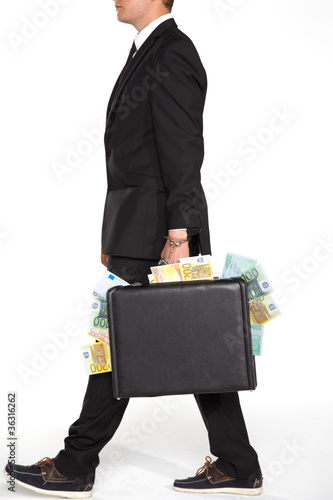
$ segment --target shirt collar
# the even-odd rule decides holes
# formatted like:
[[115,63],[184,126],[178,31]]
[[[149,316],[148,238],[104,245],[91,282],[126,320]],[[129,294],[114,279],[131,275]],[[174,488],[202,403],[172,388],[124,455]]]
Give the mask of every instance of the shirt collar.
[[155,29],[163,22],[174,17],[171,15],[173,14],[169,13],[159,17],[153,21],[138,33],[135,38],[134,41],[136,48],[137,52],[139,49]]

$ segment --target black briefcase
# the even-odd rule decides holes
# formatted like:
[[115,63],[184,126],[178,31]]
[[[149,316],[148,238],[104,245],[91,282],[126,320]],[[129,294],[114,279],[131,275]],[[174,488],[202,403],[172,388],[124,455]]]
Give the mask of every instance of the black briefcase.
[[107,299],[114,394],[115,398],[139,397],[184,394],[215,393],[249,390],[254,390],[257,384],[254,358],[252,348],[246,285],[241,278],[232,279],[179,282],[111,288],[107,294]]

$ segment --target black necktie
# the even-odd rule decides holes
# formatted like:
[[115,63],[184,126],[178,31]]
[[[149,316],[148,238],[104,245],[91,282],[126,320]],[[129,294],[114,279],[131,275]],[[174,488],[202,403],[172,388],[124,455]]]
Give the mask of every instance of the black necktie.
[[129,64],[137,50],[134,41],[132,46],[125,66],[127,66]]
[[134,41],[128,57],[128,58],[120,74],[113,90],[113,92],[109,101],[108,107],[107,110],[107,121],[109,118],[110,108],[112,104],[112,99],[117,89],[121,83],[122,78],[125,71],[128,65],[132,59],[137,50]]

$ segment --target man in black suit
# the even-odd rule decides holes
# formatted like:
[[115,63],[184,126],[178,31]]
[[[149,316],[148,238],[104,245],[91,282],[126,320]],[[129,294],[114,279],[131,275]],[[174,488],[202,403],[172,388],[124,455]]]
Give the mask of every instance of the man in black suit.
[[[108,104],[105,138],[108,188],[106,198],[102,234],[102,263],[112,272],[129,282],[147,282],[147,274],[161,259],[170,263],[178,262],[180,258],[192,255],[211,253],[206,199],[200,182],[200,170],[204,155],[202,118],[207,86],[206,73],[192,41],[179,30],[171,14],[173,0],[115,0],[118,20],[133,25],[138,32],[126,64],[117,81]],[[29,467],[15,465],[14,469],[17,481],[33,490],[71,498],[87,498],[91,495],[99,453],[118,428],[128,403],[128,399],[115,400],[112,391],[112,372],[90,377],[80,418],[71,425],[65,446],[54,459],[46,458]],[[174,488],[180,491],[208,493],[233,493],[259,495],[262,491],[262,478],[256,452],[250,445],[237,393],[194,395],[208,431],[212,454],[218,457],[214,463],[208,456],[205,464],[194,477],[175,481]]]

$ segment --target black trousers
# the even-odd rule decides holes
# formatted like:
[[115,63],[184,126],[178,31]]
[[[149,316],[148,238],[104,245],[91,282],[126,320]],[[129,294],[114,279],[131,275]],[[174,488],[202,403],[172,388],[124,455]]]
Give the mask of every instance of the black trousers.
[[[68,477],[84,483],[94,483],[95,475],[95,470],[99,463],[98,454],[114,435],[121,421],[130,399],[117,400],[113,397],[112,372],[90,376],[80,416],[69,428],[69,433],[65,440],[65,448],[59,452],[55,459],[55,465],[60,472]],[[231,393],[194,395],[206,427],[208,431],[211,453],[218,457],[217,464],[218,468],[227,474],[240,479],[247,479],[251,476],[259,477],[261,473],[256,452],[250,445],[246,428],[239,401],[238,393]],[[151,266],[157,265],[156,261],[118,257],[109,257],[108,269],[130,283],[139,282],[146,283],[148,274]]]

